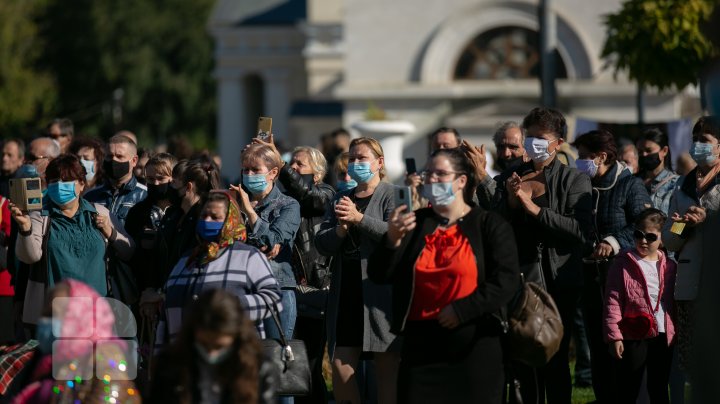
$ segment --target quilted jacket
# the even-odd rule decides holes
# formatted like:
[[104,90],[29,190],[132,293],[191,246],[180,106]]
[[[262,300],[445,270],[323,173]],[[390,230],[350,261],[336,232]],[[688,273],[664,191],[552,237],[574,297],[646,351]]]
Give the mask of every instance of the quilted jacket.
[[[643,313],[654,317],[645,277],[639,264],[629,249],[625,250],[615,258],[614,262],[607,274],[607,282],[605,290],[605,302],[603,310],[603,318],[604,338],[606,342],[616,341],[625,339],[618,324],[623,318]],[[676,272],[676,263],[664,255],[662,251],[658,251],[660,264],[660,279],[664,286],[661,293],[661,303],[665,313],[665,332],[668,344],[672,344],[675,334],[673,316],[674,289]]]

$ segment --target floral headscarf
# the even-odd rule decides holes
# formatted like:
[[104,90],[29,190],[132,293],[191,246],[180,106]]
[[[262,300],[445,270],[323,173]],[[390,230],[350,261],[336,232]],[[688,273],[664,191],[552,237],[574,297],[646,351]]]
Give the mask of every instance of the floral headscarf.
[[217,241],[209,242],[204,240],[193,250],[186,263],[186,268],[190,267],[197,259],[200,265],[204,265],[218,258],[223,249],[232,245],[237,241],[245,242],[247,238],[247,231],[242,219],[239,206],[230,192],[226,190],[213,190],[210,194],[222,194],[227,198],[228,204],[228,209],[225,221]]

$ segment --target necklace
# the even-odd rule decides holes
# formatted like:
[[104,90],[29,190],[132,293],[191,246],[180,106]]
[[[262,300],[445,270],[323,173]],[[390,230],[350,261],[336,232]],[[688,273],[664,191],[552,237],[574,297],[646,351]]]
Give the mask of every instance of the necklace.
[[454,224],[462,221],[467,212],[466,211],[466,207],[463,207],[463,209],[460,215],[460,216],[451,223],[450,224],[450,220],[451,219],[440,216],[440,220],[441,224],[442,225],[446,227],[452,224]]

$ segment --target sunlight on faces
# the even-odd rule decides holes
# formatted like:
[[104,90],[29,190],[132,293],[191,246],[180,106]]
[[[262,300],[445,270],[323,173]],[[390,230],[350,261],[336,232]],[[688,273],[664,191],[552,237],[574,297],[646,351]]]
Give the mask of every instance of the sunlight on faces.
[[268,183],[274,182],[278,174],[278,169],[274,168],[270,170],[264,160],[250,156],[245,158],[242,165],[243,174],[250,175],[254,175],[261,174],[265,175]]
[[531,138],[535,138],[547,140],[550,142],[548,146],[548,153],[552,154],[564,143],[564,139],[558,135],[554,132],[543,129],[537,125],[533,125],[526,129],[526,137]]
[[657,143],[649,140],[640,139],[636,144],[637,151],[639,156],[645,156],[650,155],[655,153],[659,153],[660,162],[664,161],[664,160],[668,152],[668,146],[662,147]]
[[442,132],[433,137],[432,142],[432,149],[435,150],[443,149],[456,148],[460,146],[458,142],[457,138],[453,132]]
[[310,158],[308,153],[300,151],[294,154],[290,163],[290,167],[299,174],[303,175],[311,174],[315,174],[312,169],[310,162]]
[[514,127],[507,129],[500,143],[495,145],[497,150],[498,158],[508,160],[524,156],[524,151],[522,141],[522,133],[520,128]]
[[467,176],[463,174],[458,174],[451,164],[449,159],[444,156],[436,156],[430,161],[426,167],[426,174],[424,181],[427,184],[438,182],[453,182],[453,192],[457,194],[457,192],[462,190],[466,185],[467,181]]
[[2,150],[2,170],[7,173],[13,173],[22,165],[23,161],[23,157],[19,154],[20,152],[17,143],[10,141],[5,143]]
[[370,147],[364,144],[358,144],[350,149],[348,163],[364,163],[366,162],[370,163],[370,167],[372,172],[374,173],[378,172],[383,165],[384,161],[383,157],[378,158]]
[[130,167],[131,171],[137,165],[138,161],[138,157],[136,153],[129,144],[125,143],[110,143],[109,146],[109,152],[108,156],[114,160],[118,162],[130,162]]
[[578,159],[593,159],[598,166],[602,166],[607,160],[607,153],[603,152],[597,153],[591,153],[586,147],[582,146],[578,146]]
[[150,165],[145,167],[145,177],[147,184],[155,185],[159,185],[172,182],[173,178],[158,171],[154,165]]
[[644,224],[640,226],[636,226],[636,229],[646,234],[654,234],[657,236],[657,240],[653,242],[649,242],[644,238],[640,239],[635,236],[635,246],[639,254],[644,257],[646,256],[655,254],[658,250],[661,243],[661,233],[659,229],[655,226],[651,224]]

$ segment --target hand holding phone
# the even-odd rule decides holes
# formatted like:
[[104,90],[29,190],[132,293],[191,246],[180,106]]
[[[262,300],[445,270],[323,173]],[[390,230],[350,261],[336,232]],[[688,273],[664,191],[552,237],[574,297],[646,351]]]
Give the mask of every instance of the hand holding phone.
[[413,174],[417,173],[416,163],[414,158],[406,158],[405,161],[407,174]]
[[404,204],[407,208],[407,212],[411,212],[413,209],[411,188],[407,186],[396,186],[395,189],[394,196],[395,208],[397,208]]
[[258,119],[257,130],[257,135],[256,137],[262,140],[267,140],[272,132],[272,118],[260,116]]

